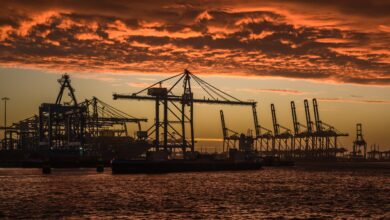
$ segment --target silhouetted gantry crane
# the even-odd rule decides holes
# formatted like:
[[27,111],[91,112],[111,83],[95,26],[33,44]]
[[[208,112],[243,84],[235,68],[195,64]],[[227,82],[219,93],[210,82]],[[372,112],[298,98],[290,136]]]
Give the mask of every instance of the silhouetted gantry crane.
[[312,132],[311,128],[312,121],[311,123],[308,101],[304,99],[305,111],[307,125],[306,126],[302,124],[298,121],[298,119],[296,111],[295,102],[291,100],[291,110],[292,114],[294,135],[292,143],[292,147],[293,155],[296,157],[302,158],[305,156],[305,152],[308,152],[309,148],[309,143]]
[[315,149],[315,157],[325,157],[327,158],[332,157],[336,157],[336,153],[341,153],[346,149],[338,148],[338,137],[343,136],[348,136],[348,134],[340,132],[332,126],[320,120],[319,112],[318,107],[317,100],[313,98],[313,106],[314,110],[315,122],[316,131],[313,136],[315,140],[313,148]]
[[304,158],[311,157],[311,154],[314,149],[313,146],[313,142],[315,141],[313,129],[313,123],[311,117],[309,106],[309,102],[306,98],[304,101],[304,110],[306,121],[306,125],[300,123],[297,116],[295,102],[291,100],[291,108],[293,127],[294,134],[291,148],[293,153],[292,156],[296,158]]
[[271,130],[262,126],[259,122],[256,107],[256,105],[252,105],[252,110],[254,122],[255,132],[256,137],[255,148],[257,150],[262,154],[267,154],[271,153],[270,148],[270,142],[273,143],[273,139],[274,137]]
[[[222,127],[223,135],[223,151],[226,152],[230,150],[228,149],[237,149],[243,152],[253,152],[254,150],[254,142],[258,139],[251,134],[251,130],[248,131],[248,135],[243,133],[239,134],[239,133],[226,127],[226,125],[223,111],[221,110],[220,109],[220,114]],[[230,135],[228,134],[233,133]]]
[[[74,89],[71,85],[69,75],[65,74],[58,80],[61,87],[56,99],[55,103],[43,103],[39,108],[39,145],[43,148],[49,149],[58,148],[78,148],[83,145],[84,141],[86,123],[85,106],[79,106],[76,97],[74,93]],[[66,89],[69,91],[70,101],[62,103],[63,95]]]
[[[288,128],[278,123],[274,104],[271,104],[271,109],[273,129],[273,134],[271,130],[264,128],[259,125],[255,106],[253,108],[256,136],[260,145],[259,154],[266,156],[274,156],[284,158],[303,158],[307,159],[328,158],[335,158],[337,153],[343,153],[347,150],[338,147],[338,137],[343,136],[348,136],[348,134],[340,132],[330,125],[320,120],[317,100],[313,98],[313,105],[315,122],[312,121],[308,100],[304,99],[304,111],[306,119],[306,125],[302,124],[299,122],[296,110],[295,102],[291,100],[291,109],[293,132]],[[272,140],[272,148],[269,148],[269,140]],[[265,132],[261,133],[262,128]],[[264,149],[263,144],[267,147]]]
[[[141,122],[147,122],[147,119],[143,118],[137,118],[130,115],[108,104],[101,100],[94,96],[91,100],[86,100],[79,105],[85,106],[87,115],[86,122],[88,132],[87,132],[90,137],[96,137],[101,136],[102,133],[111,133],[111,136],[129,136],[127,127],[127,123],[135,123],[138,125],[137,138],[142,139],[146,138],[145,132],[141,129]],[[115,129],[112,128],[115,127]]]
[[[359,158],[357,157],[366,158],[367,144],[364,138],[363,139],[362,125],[363,124],[360,123],[356,124],[356,138],[353,143],[353,149],[352,154],[353,158]],[[363,147],[363,153],[362,151],[361,147],[362,149]]]
[[[193,153],[195,149],[194,114],[194,104],[213,104],[247,106],[252,106],[255,135],[239,133],[226,126],[224,112],[220,111],[223,139],[223,151],[227,151],[232,148],[247,152],[258,153],[263,156],[274,156],[284,158],[326,159],[335,158],[338,153],[344,153],[346,149],[338,147],[338,137],[349,135],[340,132],[330,125],[321,120],[317,100],[313,98],[314,123],[312,119],[308,100],[304,100],[304,109],[306,124],[301,124],[298,119],[295,102],[291,100],[292,131],[278,122],[276,112],[275,105],[271,103],[271,112],[273,129],[267,129],[260,124],[256,108],[257,102],[251,101],[243,101],[219,89],[185,69],[183,72],[155,83],[133,94],[113,94],[114,99],[142,100],[153,101],[155,105],[155,123],[144,132],[141,128],[141,122],[147,122],[142,118],[136,118],[113,107],[95,97],[80,103],[77,100],[69,77],[66,73],[58,81],[61,87],[56,99],[55,103],[42,103],[39,108],[39,115],[31,117],[14,124],[7,129],[7,139],[2,146],[2,150],[22,150],[28,152],[43,150],[62,152],[69,150],[76,150],[93,155],[105,155],[108,159],[123,150],[128,150],[127,155],[137,156],[145,152],[152,146],[157,151],[170,152],[181,149],[184,157],[196,154],[185,154],[188,149]],[[351,157],[365,157],[366,151],[366,143],[363,138],[361,124],[357,124],[357,135]],[[135,138],[130,136],[127,129],[128,123],[136,123],[138,127]],[[196,98],[192,90],[195,86],[206,94],[204,98]],[[64,101],[65,90],[68,90],[69,101]]]
[[[291,130],[288,128],[279,124],[277,120],[275,106],[274,108],[274,104],[271,104],[271,108],[273,127],[274,129],[273,146],[274,155],[276,155],[280,157],[291,157],[293,135],[291,134]],[[283,129],[283,131],[280,130]]]
[[38,137],[39,133],[38,127],[39,119],[37,115],[33,116],[25,119],[18,122],[12,124],[11,126],[7,127],[7,133],[6,138],[8,139],[6,143],[0,150],[22,150],[27,151],[34,150],[37,148],[39,141]]
[[[74,88],[72,87],[69,75],[65,74],[58,80],[60,85],[60,89],[58,94],[54,103],[42,103],[39,108],[39,114],[15,123],[7,130],[9,140],[7,145],[1,150],[19,150],[25,152],[37,152],[49,150],[76,150],[85,153],[89,153],[96,155],[100,155],[103,150],[110,152],[114,151],[115,145],[126,144],[130,145],[133,138],[129,136],[127,128],[127,123],[138,123],[137,140],[142,140],[145,136],[141,129],[140,122],[145,122],[148,120],[141,118],[136,118],[121,111],[94,97],[79,103],[76,98]],[[65,96],[69,96],[67,101]],[[88,148],[87,152],[83,150]]]
[[[251,106],[256,105],[256,102],[242,101],[217,88],[185,69],[182,73],[178,74],[155,83],[144,89],[130,95],[122,94],[114,94],[112,98],[117,99],[138,100],[155,101],[155,122],[153,126],[147,130],[149,138],[152,134],[156,135],[153,141],[156,150],[170,150],[178,148],[185,152],[187,148],[194,152],[195,145],[194,122],[194,104],[211,104],[234,105]],[[192,89],[194,83],[207,94],[207,98],[195,98]],[[163,87],[163,84],[171,80],[174,82],[170,87]],[[160,105],[162,105],[163,116],[160,120]],[[162,137],[162,144],[160,140],[160,128],[163,128]],[[187,138],[188,127],[185,125],[189,124],[190,139]],[[182,84],[182,89],[178,89],[178,84]],[[179,124],[180,128],[175,127],[174,124]]]
[[[151,101],[155,103],[155,120],[153,125],[144,132],[141,128],[141,123],[148,120],[141,118],[136,118],[94,97],[81,103],[77,101],[69,76],[65,73],[58,81],[61,87],[56,99],[55,103],[42,103],[39,108],[39,115],[15,123],[7,129],[8,139],[5,146],[1,146],[3,150],[18,149],[27,151],[48,150],[78,150],[96,155],[104,155],[111,157],[114,150],[118,152],[124,147],[128,151],[132,145],[135,151],[130,155],[139,155],[147,151],[151,147],[160,152],[169,153],[178,149],[182,151],[184,157],[196,155],[192,153],[195,149],[194,112],[194,104],[214,104],[244,106],[252,106],[252,111],[255,131],[255,135],[239,133],[226,126],[224,112],[220,110],[223,139],[223,151],[227,151],[232,148],[247,152],[257,152],[263,156],[274,156],[284,158],[303,158],[307,159],[330,158],[335,158],[338,153],[344,153],[345,149],[338,146],[338,137],[349,135],[340,132],[330,125],[321,120],[317,100],[313,98],[314,123],[312,119],[308,100],[304,99],[304,109],[306,124],[301,124],[298,119],[295,102],[291,100],[292,131],[278,122],[276,112],[275,105],[271,103],[271,112],[273,129],[267,129],[260,124],[256,108],[257,102],[251,101],[243,101],[221,90],[185,69],[183,72],[157,82],[137,92],[130,94],[114,94],[113,99],[140,100]],[[363,138],[361,124],[357,124],[357,136],[355,141],[352,156],[357,157],[362,154],[360,149],[364,147],[363,157],[366,153],[366,144]],[[129,136],[127,128],[128,123],[136,123],[138,127],[135,138]],[[195,97],[192,90],[195,86],[206,95],[202,98]],[[64,101],[65,90],[68,90],[70,101]]]
[[[239,133],[230,129],[226,127],[226,124],[223,111],[224,110],[220,110],[221,123],[222,127],[223,137],[223,151],[225,151],[225,148],[228,149],[232,147],[235,148],[236,146],[236,144],[239,139]],[[229,134],[232,133],[231,135]]]

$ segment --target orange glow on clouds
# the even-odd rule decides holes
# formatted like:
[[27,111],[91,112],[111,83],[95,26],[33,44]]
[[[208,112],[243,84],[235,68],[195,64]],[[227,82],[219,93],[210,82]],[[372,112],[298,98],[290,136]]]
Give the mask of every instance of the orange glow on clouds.
[[374,100],[358,99],[354,99],[336,98],[318,98],[318,100],[328,102],[333,102],[348,103],[352,103],[369,104],[390,104],[390,100]]
[[262,2],[253,0],[245,1],[196,1],[184,3],[154,0],[135,3],[124,1],[111,2],[97,1],[92,5],[87,1],[78,1],[75,5],[63,0],[54,2],[46,0],[27,4],[23,1],[6,1],[0,11],[0,65],[84,72],[141,73],[169,73],[176,72],[188,67],[204,74],[268,77],[276,77],[369,85],[390,86],[390,24],[389,4],[381,0],[362,1],[303,1],[299,0],[285,1],[281,0]]
[[240,91],[254,92],[259,93],[265,92],[270,93],[287,94],[298,95],[302,95],[307,93],[300,91],[296,90],[282,89],[240,89]]

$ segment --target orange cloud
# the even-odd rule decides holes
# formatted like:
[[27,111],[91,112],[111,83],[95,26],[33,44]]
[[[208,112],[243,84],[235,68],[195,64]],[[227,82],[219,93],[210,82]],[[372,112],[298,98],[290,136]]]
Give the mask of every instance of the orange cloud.
[[139,82],[131,82],[126,84],[132,87],[139,88],[145,88],[149,86],[150,86],[150,84]]
[[[53,3],[47,0],[26,4],[23,0],[4,2],[4,7],[0,9],[0,65],[71,71],[126,73],[170,73],[179,71],[188,66],[203,74],[269,77],[277,77],[369,85],[390,85],[390,32],[387,24],[390,20],[388,10],[390,6],[378,0],[365,1],[361,0],[351,1],[307,1],[297,0],[287,1],[281,0],[262,2],[253,0],[245,1],[229,1],[178,3],[172,0],[134,3],[124,1],[114,2],[98,1],[92,5],[87,1],[82,0],[72,4],[66,1]],[[355,7],[345,7],[351,3]],[[282,93],[284,91],[267,91]]]
[[240,91],[254,92],[258,93],[265,92],[270,93],[287,94],[300,95],[307,94],[304,92],[296,90],[282,89],[240,89]]
[[336,98],[318,98],[318,100],[329,102],[340,102],[345,103],[345,102],[350,103],[354,103],[371,104],[390,104],[390,100],[376,100],[358,99],[354,99]]

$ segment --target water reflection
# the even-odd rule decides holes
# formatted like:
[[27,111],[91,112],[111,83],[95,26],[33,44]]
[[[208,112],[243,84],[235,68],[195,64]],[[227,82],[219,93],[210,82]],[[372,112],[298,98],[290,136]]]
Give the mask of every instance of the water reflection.
[[45,176],[37,169],[0,169],[0,217],[21,218],[96,217],[101,218],[114,216],[128,218],[168,218],[172,219],[197,218],[271,218],[287,217],[308,218],[390,218],[388,211],[390,207],[390,177],[388,172],[384,171],[360,170],[356,171],[307,171],[295,168],[266,168],[260,171],[205,173],[190,173],[155,175],[111,175],[108,169],[102,174],[97,174],[94,169],[66,170],[53,170],[53,174]]

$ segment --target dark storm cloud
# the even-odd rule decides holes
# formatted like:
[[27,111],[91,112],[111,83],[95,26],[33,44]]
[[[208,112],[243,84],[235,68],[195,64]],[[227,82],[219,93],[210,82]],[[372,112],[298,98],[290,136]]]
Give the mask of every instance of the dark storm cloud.
[[[271,76],[375,85],[390,85],[390,35],[390,26],[382,22],[390,19],[384,12],[388,4],[382,1],[373,1],[369,4],[365,1],[354,1],[358,7],[348,1],[339,1],[332,4],[318,1],[290,1],[285,3],[283,8],[279,5],[284,1],[272,1],[262,4],[252,1],[246,1],[241,4],[224,1],[209,2],[163,1],[145,1],[134,3],[126,1],[45,1],[2,1],[4,6],[0,10],[0,64],[5,65],[23,65],[41,68],[68,69],[82,71],[161,72],[173,72],[189,66],[196,72],[219,74]],[[321,13],[308,11],[303,15],[295,15],[301,10],[309,9],[314,7],[319,7],[331,17],[321,17]],[[379,14],[371,17],[370,12],[377,9]],[[349,20],[345,21],[346,14],[353,14]],[[359,23],[361,19],[368,23]],[[346,5],[353,5],[348,10]]]
[[279,0],[279,2],[290,3],[299,3],[305,6],[322,7],[329,7],[334,8],[338,10],[343,13],[349,14],[353,14],[370,17],[388,17],[390,10],[390,2],[387,0],[328,0],[324,1],[318,0]]

